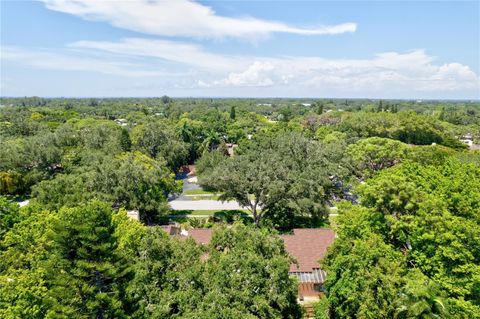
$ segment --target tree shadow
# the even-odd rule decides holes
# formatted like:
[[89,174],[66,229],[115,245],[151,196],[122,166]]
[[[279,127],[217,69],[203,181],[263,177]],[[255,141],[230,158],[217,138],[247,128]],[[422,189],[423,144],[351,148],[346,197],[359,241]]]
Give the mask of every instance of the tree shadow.
[[246,213],[245,211],[237,210],[223,210],[214,213],[213,217],[215,222],[221,222],[232,223],[237,220],[241,220],[245,223],[251,223],[253,222],[253,218]]

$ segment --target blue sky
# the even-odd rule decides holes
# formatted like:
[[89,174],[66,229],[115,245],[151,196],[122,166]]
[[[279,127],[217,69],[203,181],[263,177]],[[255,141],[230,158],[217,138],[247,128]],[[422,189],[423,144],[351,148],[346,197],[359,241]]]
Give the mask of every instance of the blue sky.
[[118,1],[96,0],[1,1],[1,72],[0,95],[5,96],[155,96],[272,97],[421,98],[480,99],[480,1],[236,1],[138,0]]

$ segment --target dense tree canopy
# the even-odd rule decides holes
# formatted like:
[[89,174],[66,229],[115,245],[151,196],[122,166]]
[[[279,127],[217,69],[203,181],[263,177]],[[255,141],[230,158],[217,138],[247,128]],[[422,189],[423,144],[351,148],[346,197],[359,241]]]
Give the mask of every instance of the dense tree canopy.
[[165,214],[168,210],[166,196],[170,193],[179,192],[181,184],[173,179],[173,174],[166,168],[164,163],[137,152],[120,154],[114,157],[106,157],[94,168],[90,170],[82,170],[68,174],[58,174],[53,179],[42,182],[35,186],[32,193],[33,197],[40,203],[51,209],[57,209],[63,206],[72,206],[95,198],[112,203],[113,206],[119,206],[140,211],[142,217],[149,222],[154,221],[157,215]]
[[232,228],[219,228],[215,231],[211,244],[205,247],[199,247],[190,240],[186,242],[171,241],[162,230],[155,228],[151,229],[144,238],[140,248],[140,258],[135,266],[135,277],[130,286],[130,293],[139,299],[137,316],[145,318],[267,318],[300,318],[301,313],[296,301],[296,284],[287,274],[291,259],[286,254],[281,240],[265,231],[256,229],[236,223]]
[[354,144],[349,145],[348,152],[361,174],[367,175],[367,176],[379,170],[390,167],[398,163],[402,160],[406,158],[410,148],[404,143],[386,138],[374,137],[360,140]]
[[250,210],[256,223],[260,222],[265,216],[280,227],[291,228],[297,223],[318,221],[326,218],[326,202],[337,190],[333,182],[333,177],[341,177],[348,172],[347,163],[342,166],[341,151],[331,145],[309,140],[297,134],[282,134],[276,137],[265,137],[252,140],[240,154],[220,162],[214,169],[208,170],[200,176],[200,181],[203,185],[223,192],[222,199],[235,199],[242,205]]
[[15,224],[6,234],[0,245],[2,248],[0,270],[0,316],[7,318],[93,318],[121,318],[126,316],[122,299],[124,286],[129,277],[130,270],[127,261],[126,250],[120,250],[117,228],[123,223],[135,223],[126,219],[125,211],[121,212],[123,219],[114,219],[111,208],[105,204],[94,202],[80,207],[62,209],[55,214],[47,211],[38,211],[38,207],[31,207],[23,213],[22,220]]
[[[287,275],[291,260],[285,251],[282,240],[265,229],[261,229],[237,223],[230,227],[216,227],[212,241],[208,246],[199,246],[190,239],[185,241],[170,237],[159,227],[146,228],[137,222],[128,219],[124,210],[114,212],[107,203],[92,202],[72,208],[63,208],[56,212],[42,210],[36,205],[23,210],[18,221],[9,224],[8,229],[0,241],[0,316],[7,318],[25,317],[32,318],[228,318],[236,317],[255,318],[300,318],[301,312],[296,300],[296,282]],[[19,208],[1,206],[14,214]]]
[[[478,101],[415,101],[352,99],[173,99],[167,96],[159,98],[87,99],[0,98],[0,194],[8,197],[0,197],[0,318],[300,318],[296,295],[296,284],[288,275],[290,260],[276,231],[286,232],[295,227],[335,227],[337,236],[322,266],[327,272],[325,296],[317,306],[318,318],[479,318],[480,301],[480,155],[462,143],[480,144],[480,113]],[[205,192],[205,198],[236,200],[253,213],[254,225],[217,225],[214,216],[209,221],[174,215],[167,201],[181,191],[181,184],[174,175],[194,163],[201,184],[216,194]],[[169,218],[182,222],[184,226],[214,227],[214,237],[208,246],[167,236],[157,224]],[[140,210],[141,222],[129,220],[124,210]],[[30,199],[30,203],[21,209],[15,202]]]
[[149,155],[153,158],[162,158],[166,160],[168,165],[173,169],[178,168],[183,163],[184,163],[187,156],[187,147],[174,130],[165,123],[157,121],[136,126],[132,131],[132,142],[133,148],[141,151]]
[[[431,165],[409,162],[382,172],[359,188],[362,207],[344,207],[338,221],[338,239],[324,264],[329,272],[326,288],[332,317],[375,317],[375,313],[367,314],[363,312],[361,305],[366,304],[371,306],[385,300],[392,300],[376,311],[385,313],[385,318],[396,314],[399,318],[426,317],[430,314],[436,314],[442,318],[477,318],[480,312],[479,293],[480,256],[479,207],[480,167],[473,163],[463,163],[451,157],[441,164]],[[369,276],[357,272],[364,271],[372,275],[394,278],[392,273],[396,268],[400,276],[394,283],[387,299],[377,293],[389,286],[384,283],[379,287],[352,288],[352,283],[366,284]],[[383,258],[373,260],[359,269],[360,260],[366,260],[366,256],[376,250],[384,246],[386,250],[378,255]],[[394,257],[390,266],[381,269],[384,258],[390,254]],[[355,251],[356,247],[368,245],[374,238],[376,243],[365,251]]]

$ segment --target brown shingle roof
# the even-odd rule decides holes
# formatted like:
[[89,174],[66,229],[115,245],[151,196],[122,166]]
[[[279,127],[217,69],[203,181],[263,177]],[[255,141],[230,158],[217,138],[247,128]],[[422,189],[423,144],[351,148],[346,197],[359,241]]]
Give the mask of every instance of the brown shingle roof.
[[[320,268],[319,261],[321,259],[325,256],[327,249],[333,242],[335,235],[334,230],[323,228],[312,228],[308,229],[294,229],[293,235],[280,235],[284,241],[286,251],[294,258],[295,258],[298,264],[291,264],[289,272],[297,273],[302,272],[314,272],[314,270]],[[212,229],[198,228],[193,228],[188,230],[188,235],[181,234],[181,239],[189,237],[194,239],[196,243],[204,245],[208,244],[211,241],[213,232]]]
[[201,244],[205,245],[210,243],[212,236],[212,229],[204,228],[194,228],[188,230],[188,237],[190,237],[194,239],[197,244]]
[[286,251],[297,260],[298,266],[296,264],[292,264],[290,268],[290,272],[311,272],[316,268],[320,268],[319,261],[325,256],[327,249],[333,242],[335,235],[334,231],[330,229],[294,229],[294,235],[284,235],[280,236],[284,239]]

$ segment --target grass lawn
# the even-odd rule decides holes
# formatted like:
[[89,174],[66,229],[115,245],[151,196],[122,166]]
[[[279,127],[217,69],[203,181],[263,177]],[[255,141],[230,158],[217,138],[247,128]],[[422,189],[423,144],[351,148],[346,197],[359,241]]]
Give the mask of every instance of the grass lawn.
[[173,210],[175,211],[171,211],[170,215],[173,216],[177,215],[182,216],[214,216],[220,214],[227,214],[244,213],[248,214],[250,213],[246,210]]
[[193,189],[191,190],[187,190],[182,194],[187,195],[214,195],[218,194],[216,192],[212,192],[201,189]]
[[224,221],[229,223],[233,222],[236,218],[245,219],[243,220],[254,221],[248,211],[242,210],[179,210],[170,212],[169,219],[180,223],[187,222],[188,220],[192,221],[199,220],[211,220],[214,222]]

